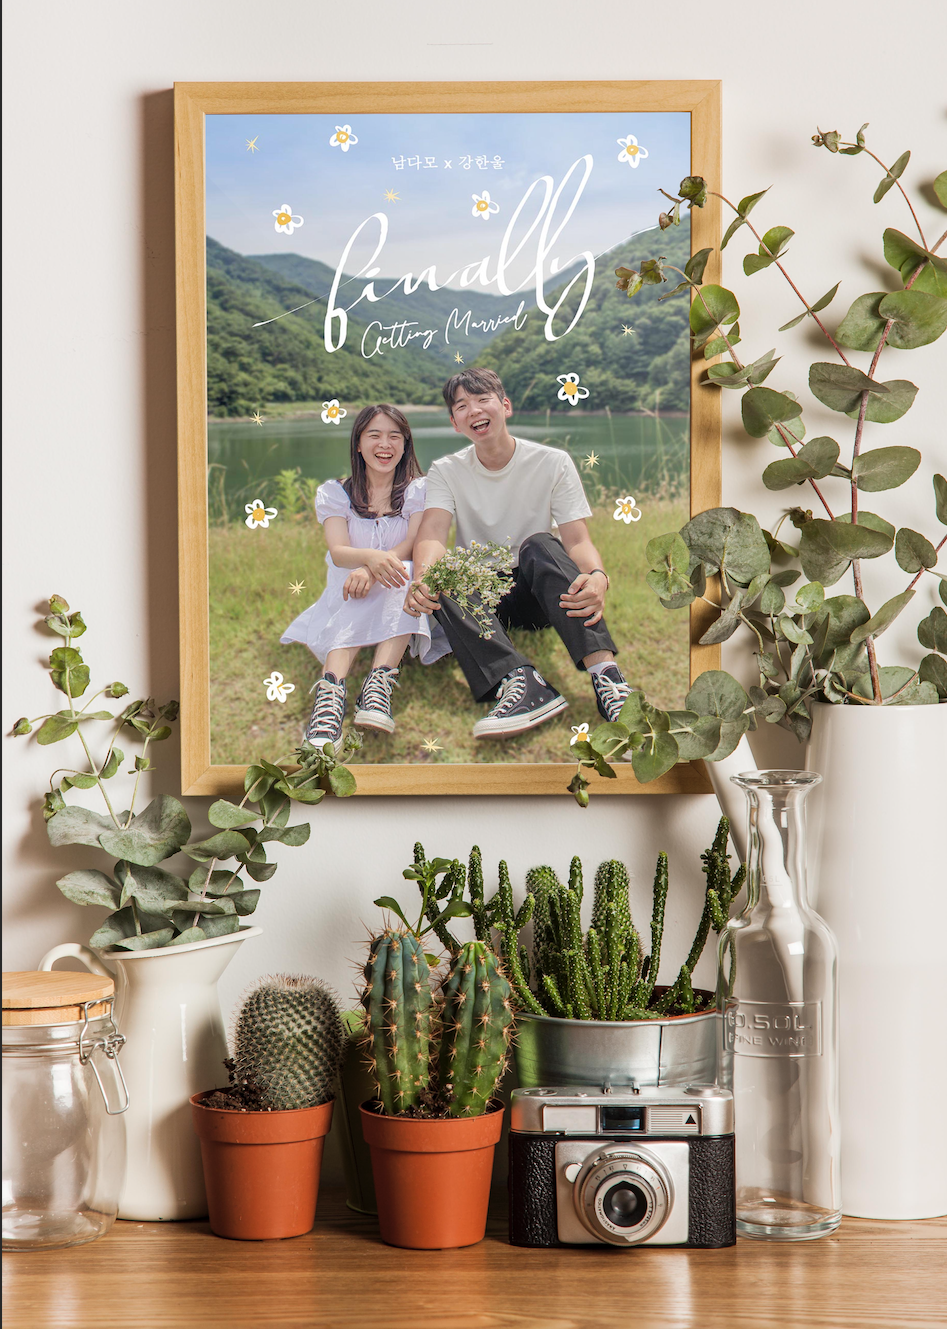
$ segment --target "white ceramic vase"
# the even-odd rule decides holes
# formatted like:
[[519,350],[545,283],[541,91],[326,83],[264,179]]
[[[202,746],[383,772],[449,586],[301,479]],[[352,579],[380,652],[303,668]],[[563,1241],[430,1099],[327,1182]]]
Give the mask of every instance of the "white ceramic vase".
[[127,1040],[119,1056],[130,1098],[126,1119],[127,1158],[126,1181],[118,1213],[120,1219],[175,1220],[202,1218],[207,1214],[199,1140],[192,1129],[189,1101],[192,1094],[227,1083],[223,1061],[229,1054],[216,983],[244,941],[261,933],[260,927],[246,927],[233,934],[189,944],[149,951],[104,953],[72,942],[57,946],[43,956],[39,969],[50,970],[56,960],[67,956],[80,959],[91,971],[116,978],[115,1021]]
[[806,767],[822,774],[824,783],[810,797],[808,873],[813,904],[837,936],[839,951],[841,1146],[842,1209],[846,1215],[880,1219],[921,1219],[947,1213],[947,1136],[937,1113],[947,1100],[947,1058],[944,1041],[944,940],[947,935],[947,881],[943,851],[947,805],[947,705],[881,707],[816,704]]

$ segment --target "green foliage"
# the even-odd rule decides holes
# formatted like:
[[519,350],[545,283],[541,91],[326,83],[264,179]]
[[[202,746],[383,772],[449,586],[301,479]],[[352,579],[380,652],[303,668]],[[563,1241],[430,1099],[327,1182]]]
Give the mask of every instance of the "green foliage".
[[[602,863],[595,876],[591,925],[584,935],[581,924],[582,882],[580,861],[574,858],[568,884],[562,884],[551,867],[533,868],[526,877],[527,895],[519,912],[514,914],[506,864],[500,864],[500,888],[485,910],[493,926],[500,932],[502,956],[512,982],[514,1003],[530,1013],[571,1019],[612,1021],[655,1018],[665,1014],[691,1013],[700,1007],[690,980],[711,930],[719,933],[745,877],[743,866],[731,877],[727,849],[729,822],[722,818],[713,845],[701,856],[707,883],[703,908],[694,941],[673,985],[657,990],[669,878],[667,854],[658,855],[654,880],[649,953],[645,951],[631,915],[628,872],[617,859]],[[531,917],[533,924],[531,955],[519,940],[519,934]]]
[[[56,884],[72,902],[115,910],[93,934],[89,945],[134,951],[183,944],[238,931],[240,919],[254,913],[260,892],[244,886],[241,871],[257,882],[268,880],[277,870],[263,846],[271,840],[295,847],[309,840],[309,824],[288,825],[291,803],[316,804],[329,792],[345,797],[355,791],[354,776],[339,762],[358,747],[358,738],[350,739],[338,757],[330,743],[320,750],[305,742],[293,755],[297,764],[293,770],[264,760],[247,768],[244,797],[239,805],[221,798],[210,807],[209,818],[218,834],[191,842],[191,823],[180,801],[167,793],[156,796],[137,815],[135,810],[142,774],[152,768],[149,746],[170,736],[180,708],[175,700],[160,705],[152,698],[133,700],[118,714],[88,709],[98,697],[126,697],[129,689],[117,681],[100,688],[82,707],[76,703],[90,685],[90,672],[72,642],[86,630],[82,619],[60,596],[53,596],[45,623],[67,642],[50,653],[50,675],[55,687],[66,694],[69,707],[52,715],[18,719],[11,732],[21,737],[40,724],[35,741],[46,746],[78,734],[87,770],[60,768],[52,775],[42,808],[52,846],[80,845],[100,849],[116,859],[112,877],[96,868],[68,872]],[[123,729],[142,745],[128,774],[134,777],[128,808],[124,811],[108,787],[126,756],[116,742]],[[105,752],[95,752],[82,731],[83,723],[92,719],[112,721],[113,727]],[[104,814],[66,801],[63,795],[72,789],[99,789],[106,809]],[[157,866],[181,852],[200,864],[183,877]],[[233,859],[233,866],[217,871],[217,864]]]
[[337,1001],[323,982],[308,976],[279,974],[261,979],[244,997],[235,1021],[233,1039],[235,1069],[239,1080],[252,1079],[262,1092],[265,1107],[271,1110],[293,1110],[318,1106],[334,1096],[346,1038]]
[[[725,507],[698,514],[679,531],[649,541],[647,582],[666,609],[678,609],[699,599],[715,612],[700,642],[714,645],[747,628],[756,639],[759,685],[746,690],[726,673],[710,671],[694,681],[683,712],[661,711],[637,693],[627,700],[618,724],[602,725],[574,747],[579,767],[568,788],[582,806],[588,806],[588,767],[605,776],[614,774],[609,762],[629,754],[638,780],[655,780],[681,759],[720,759],[732,751],[741,734],[761,721],[780,724],[805,740],[811,727],[807,703],[816,698],[839,704],[934,704],[944,699],[947,641],[936,608],[920,621],[917,640],[931,652],[917,668],[879,667],[874,641],[913,601],[918,580],[929,572],[946,584],[936,566],[947,536],[936,544],[923,532],[896,526],[861,507],[858,494],[898,489],[917,472],[922,456],[913,446],[865,447],[867,426],[898,422],[912,406],[918,388],[906,379],[882,380],[874,375],[883,351],[907,351],[937,341],[947,329],[947,264],[919,231],[918,242],[890,227],[883,232],[883,257],[904,283],[902,290],[871,292],[854,300],[833,335],[818,316],[833,301],[838,285],[810,305],[784,270],[781,259],[793,231],[780,225],[758,234],[748,216],[767,192],[759,191],[735,205],[715,194],[736,213],[720,248],[744,225],[754,233],[760,249],[744,261],[747,276],[776,264],[805,306],[802,314],[779,327],[786,332],[810,316],[838,358],[810,365],[807,388],[820,404],[855,421],[849,464],[842,463],[836,440],[823,436],[805,443],[804,402],[793,392],[760,386],[778,361],[772,350],[745,364],[737,353],[739,302],[726,288],[701,285],[701,276],[662,260],[662,277],[674,271],[683,279],[676,291],[690,291],[692,346],[729,359],[707,369],[707,384],[740,391],[744,431],[789,451],[789,457],[766,465],[762,483],[774,493],[809,484],[820,512],[794,504],[770,533],[750,515]],[[861,561],[893,552],[899,567],[913,577],[909,585],[873,611],[862,599]],[[864,124],[849,144],[836,131],[818,132],[812,142],[836,155],[876,157],[865,141]],[[671,202],[701,207],[707,191],[704,181],[689,176]],[[888,168],[875,193],[875,203],[899,182],[911,156],[906,151]],[[938,474],[934,481],[936,519],[947,525],[947,480]],[[800,574],[784,564],[797,559],[808,582],[789,605],[782,589]],[[825,598],[824,591],[852,571],[855,595]],[[849,363],[842,347],[874,354],[869,374]],[[781,542],[777,532],[786,518],[799,532],[798,547]],[[619,276],[630,297],[642,287],[627,268]],[[719,595],[707,595],[708,578],[719,577]]]

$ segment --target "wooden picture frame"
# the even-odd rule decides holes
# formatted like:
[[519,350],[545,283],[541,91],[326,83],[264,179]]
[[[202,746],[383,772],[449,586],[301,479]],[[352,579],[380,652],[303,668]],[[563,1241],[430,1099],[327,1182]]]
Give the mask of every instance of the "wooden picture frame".
[[[207,446],[205,208],[205,117],[209,115],[338,115],[459,113],[686,112],[690,117],[690,173],[720,179],[720,85],[717,81],[600,82],[366,83],[180,83],[175,85],[177,348],[181,684],[182,788],[186,795],[228,795],[241,788],[245,766],[211,764]],[[566,761],[537,765],[508,763],[357,765],[358,795],[556,794],[564,798],[574,765]],[[690,514],[720,503],[720,396],[697,387],[706,362],[699,356],[691,360],[690,455]],[[703,762],[681,763],[659,779],[641,786],[623,763],[616,780],[595,781],[595,792],[609,794],[710,792]],[[705,279],[718,281],[719,203],[711,197],[704,208],[691,213],[691,252],[714,246]],[[690,678],[719,665],[720,648],[696,643],[705,626],[697,603],[691,609]],[[676,186],[677,180],[655,180],[655,185]],[[661,206],[655,193],[655,217]]]

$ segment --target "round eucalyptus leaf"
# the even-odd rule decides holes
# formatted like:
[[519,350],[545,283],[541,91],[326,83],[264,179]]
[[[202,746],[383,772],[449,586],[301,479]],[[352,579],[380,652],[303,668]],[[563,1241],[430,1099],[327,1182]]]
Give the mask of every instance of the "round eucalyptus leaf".
[[900,567],[905,571],[912,574],[935,566],[938,560],[938,554],[932,543],[921,534],[908,528],[901,528],[897,533],[895,543],[895,556]]
[[875,449],[862,453],[854,459],[852,470],[859,488],[868,492],[876,492],[898,487],[906,482],[915,472],[921,461],[921,454],[916,448],[903,446],[889,446]]

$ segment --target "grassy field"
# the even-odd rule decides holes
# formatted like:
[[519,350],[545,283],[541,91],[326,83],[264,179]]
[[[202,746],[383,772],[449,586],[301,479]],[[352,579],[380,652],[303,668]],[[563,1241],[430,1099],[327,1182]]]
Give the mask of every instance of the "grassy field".
[[[304,645],[281,646],[279,636],[298,613],[320,595],[325,579],[323,528],[309,518],[276,521],[267,529],[250,530],[242,522],[210,528],[211,747],[213,764],[244,764],[261,755],[275,760],[287,756],[298,743],[311,706],[309,690],[320,674],[320,666]],[[474,741],[469,730],[486,708],[474,704],[461,672],[450,656],[427,668],[410,658],[404,663],[394,701],[397,728],[392,736],[363,730],[364,746],[356,757],[364,762],[540,762],[568,760],[571,726],[598,718],[590,681],[584,671],[577,671],[554,631],[513,633],[516,645],[569,700],[569,708],[554,720],[513,739]],[[627,678],[662,707],[680,706],[688,686],[688,611],[666,612],[646,584],[645,545],[653,536],[679,528],[688,517],[685,500],[654,499],[642,504],[643,518],[632,526],[612,520],[612,507],[597,509],[589,528],[612,582],[606,602],[606,621],[620,651],[620,663]],[[284,704],[267,701],[263,680],[275,669],[296,686]],[[349,713],[371,659],[366,648],[349,683]],[[433,739],[441,749],[429,755],[421,744]],[[305,588],[298,597],[289,589],[292,582],[304,582]]]

